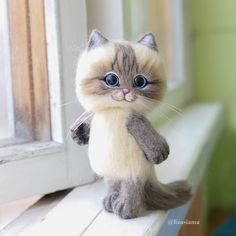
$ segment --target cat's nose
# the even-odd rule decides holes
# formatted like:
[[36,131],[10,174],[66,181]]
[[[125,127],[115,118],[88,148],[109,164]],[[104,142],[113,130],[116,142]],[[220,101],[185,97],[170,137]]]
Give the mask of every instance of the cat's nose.
[[122,90],[124,94],[127,94],[131,91],[127,88],[122,88]]

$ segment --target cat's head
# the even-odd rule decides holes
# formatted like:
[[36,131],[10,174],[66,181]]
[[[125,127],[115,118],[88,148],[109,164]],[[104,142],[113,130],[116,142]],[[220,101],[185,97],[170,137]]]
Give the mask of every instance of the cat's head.
[[78,62],[76,80],[76,91],[79,101],[87,111],[97,112],[95,111],[111,108],[118,108],[136,111],[140,113],[144,113],[151,110],[157,102],[162,101],[166,88],[166,81],[155,38],[152,33],[147,33],[136,42],[118,41],[110,41],[103,36],[98,31],[94,30],[91,34],[89,39],[87,48],[81,55]]

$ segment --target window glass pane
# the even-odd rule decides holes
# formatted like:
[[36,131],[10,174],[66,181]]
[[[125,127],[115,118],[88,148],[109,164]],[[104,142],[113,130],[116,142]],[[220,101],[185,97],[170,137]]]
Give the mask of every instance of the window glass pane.
[[1,0],[0,5],[1,12],[0,35],[0,84],[1,88],[0,109],[1,126],[2,134],[0,138],[10,137],[14,136],[15,139],[27,140],[30,141],[35,140],[46,141],[51,140],[50,102],[49,95],[48,78],[47,57],[44,14],[44,1],[27,1]]
[[[123,9],[122,4],[123,4],[122,0],[86,0],[87,12],[87,19],[88,31],[90,32],[95,28],[102,32],[105,36],[111,39],[119,39],[123,38]],[[114,14],[115,11],[115,16]]]
[[8,144],[24,141],[40,140],[45,141],[51,140],[50,103],[49,97],[48,76],[46,44],[44,13],[44,1],[14,1],[0,0],[0,87],[1,91],[0,102],[0,139],[8,139],[0,142],[0,146],[4,146]]

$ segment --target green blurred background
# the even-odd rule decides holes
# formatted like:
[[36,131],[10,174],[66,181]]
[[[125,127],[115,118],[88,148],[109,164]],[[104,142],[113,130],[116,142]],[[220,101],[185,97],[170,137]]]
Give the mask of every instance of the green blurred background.
[[224,106],[225,122],[225,128],[213,155],[206,178],[207,183],[206,188],[208,212],[218,209],[223,209],[231,211],[236,208],[236,103],[236,13],[236,0],[191,0],[191,9],[192,16],[191,20],[192,32],[192,73],[194,84],[196,99],[202,101],[218,101],[222,102]]

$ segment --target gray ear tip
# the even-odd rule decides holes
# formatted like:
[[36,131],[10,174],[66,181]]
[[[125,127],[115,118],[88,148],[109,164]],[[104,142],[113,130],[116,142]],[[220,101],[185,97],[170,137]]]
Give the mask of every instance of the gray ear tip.
[[100,46],[105,43],[108,42],[108,38],[107,40],[97,29],[93,29],[90,34],[88,42],[88,49],[94,48],[98,46]]
[[138,43],[146,46],[154,50],[158,51],[158,48],[154,34],[152,32],[148,32],[144,34],[137,42]]
[[93,34],[97,34],[102,35],[99,30],[95,29],[92,29],[91,34],[90,32],[90,36],[95,35]]
[[155,38],[154,34],[151,32],[147,32],[142,36],[150,36],[154,38]]
[[91,32],[99,32],[99,30],[95,28],[94,29],[93,28]]
[[139,41],[147,37],[152,38],[152,40],[156,41],[155,40],[155,35],[151,32],[147,32],[145,33],[140,37]]
[[101,37],[102,38],[103,37],[101,33],[96,29],[93,29],[89,35],[89,41],[94,40],[96,38],[100,38]]

